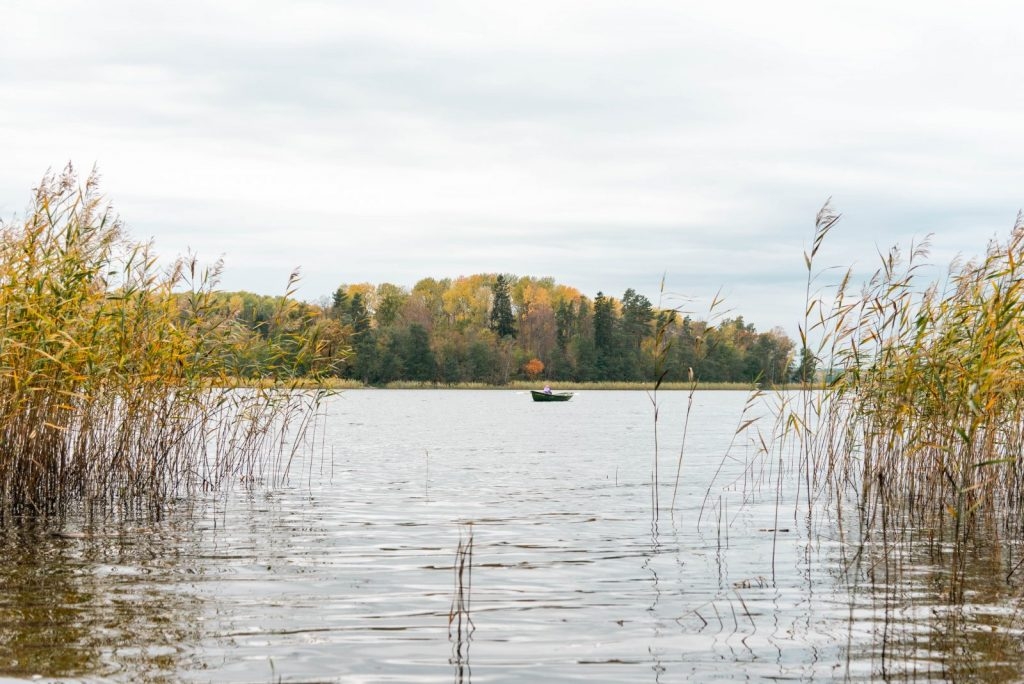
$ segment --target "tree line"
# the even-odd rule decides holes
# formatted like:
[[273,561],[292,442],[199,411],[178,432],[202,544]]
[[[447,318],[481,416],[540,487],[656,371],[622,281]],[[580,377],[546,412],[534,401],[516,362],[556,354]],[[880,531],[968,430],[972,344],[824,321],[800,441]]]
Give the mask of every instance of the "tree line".
[[[760,333],[740,316],[711,322],[692,318],[681,311],[656,308],[649,299],[630,288],[619,299],[600,292],[592,299],[554,279],[504,274],[478,274],[445,279],[423,278],[410,289],[393,284],[343,284],[317,304],[242,292],[222,293],[223,300],[250,341],[240,346],[236,366],[240,376],[261,376],[261,348],[272,349],[278,357],[288,347],[280,341],[298,337],[307,341],[302,362],[286,364],[297,372],[314,372],[376,385],[397,381],[415,381],[445,384],[468,383],[504,384],[512,380],[593,382],[608,381],[690,381],[780,384],[809,376],[814,358],[805,353],[801,362],[795,358],[793,341],[779,328]],[[308,354],[308,340],[315,340],[317,354]]]

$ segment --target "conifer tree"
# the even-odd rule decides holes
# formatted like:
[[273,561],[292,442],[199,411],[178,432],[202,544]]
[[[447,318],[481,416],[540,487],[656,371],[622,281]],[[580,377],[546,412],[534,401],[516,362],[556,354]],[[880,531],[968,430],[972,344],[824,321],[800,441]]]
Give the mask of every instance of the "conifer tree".
[[516,336],[515,320],[513,312],[509,290],[509,285],[504,276],[499,274],[496,278],[494,285],[492,286],[493,300],[490,316],[490,328],[501,338]]

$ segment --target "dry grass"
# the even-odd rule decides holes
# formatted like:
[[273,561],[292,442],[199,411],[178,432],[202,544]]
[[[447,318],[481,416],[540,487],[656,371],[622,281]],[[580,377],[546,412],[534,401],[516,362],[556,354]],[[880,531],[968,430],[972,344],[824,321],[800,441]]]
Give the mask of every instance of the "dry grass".
[[[319,389],[301,394],[280,386],[231,390],[230,362],[244,341],[213,293],[220,266],[201,272],[195,259],[178,259],[169,270],[160,270],[149,244],[133,243],[99,194],[95,173],[81,187],[72,168],[43,179],[24,220],[0,225],[0,391],[0,515],[58,513],[76,501],[156,503],[198,488],[216,487],[227,478],[255,480],[270,469],[283,473],[290,457],[282,437],[305,429],[320,396]],[[316,342],[311,340],[308,355],[316,355]]]

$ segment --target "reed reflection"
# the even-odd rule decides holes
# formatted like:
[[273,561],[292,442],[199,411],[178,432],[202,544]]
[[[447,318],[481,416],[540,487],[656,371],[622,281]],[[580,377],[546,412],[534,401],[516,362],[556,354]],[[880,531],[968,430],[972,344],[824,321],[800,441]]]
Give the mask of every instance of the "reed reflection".
[[449,639],[452,649],[450,661],[454,668],[454,684],[469,684],[471,680],[471,669],[469,659],[469,648],[475,626],[470,615],[472,580],[473,548],[473,529],[471,521],[461,528],[454,564],[454,587],[453,598],[449,614]]
[[16,521],[0,528],[0,544],[5,562],[0,567],[0,675],[14,677],[73,677],[155,681],[177,681],[188,653],[200,639],[199,603],[176,589],[182,574],[192,572],[183,562],[173,526],[94,526],[71,532],[57,532],[38,522]]
[[1015,679],[1024,667],[1024,646],[1021,619],[1021,585],[1013,573],[1015,561],[1007,552],[1006,542],[989,535],[976,534],[969,545],[956,544],[948,530],[904,526],[899,519],[878,519],[862,530],[842,578],[850,590],[850,633],[864,638],[850,640],[864,645],[851,649],[848,661],[872,662],[873,675],[886,680],[924,677],[949,681],[1003,682]]

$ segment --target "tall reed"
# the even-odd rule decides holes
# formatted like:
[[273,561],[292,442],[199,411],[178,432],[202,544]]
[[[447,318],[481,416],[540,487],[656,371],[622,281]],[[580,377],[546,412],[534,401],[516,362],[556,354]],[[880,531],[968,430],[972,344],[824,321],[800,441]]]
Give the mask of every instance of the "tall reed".
[[[82,186],[70,165],[60,174],[47,175],[36,190],[24,219],[0,225],[0,516],[59,513],[77,501],[156,503],[197,489],[219,486],[225,478],[257,478],[268,472],[285,473],[289,456],[284,436],[300,436],[322,395],[321,391],[294,392],[282,384],[236,390],[230,363],[247,341],[214,292],[221,265],[203,270],[194,258],[177,259],[168,270],[159,268],[150,244],[133,242],[98,190],[98,176],[93,172]],[[292,337],[281,344],[304,345],[308,358],[318,355],[317,340]]]

